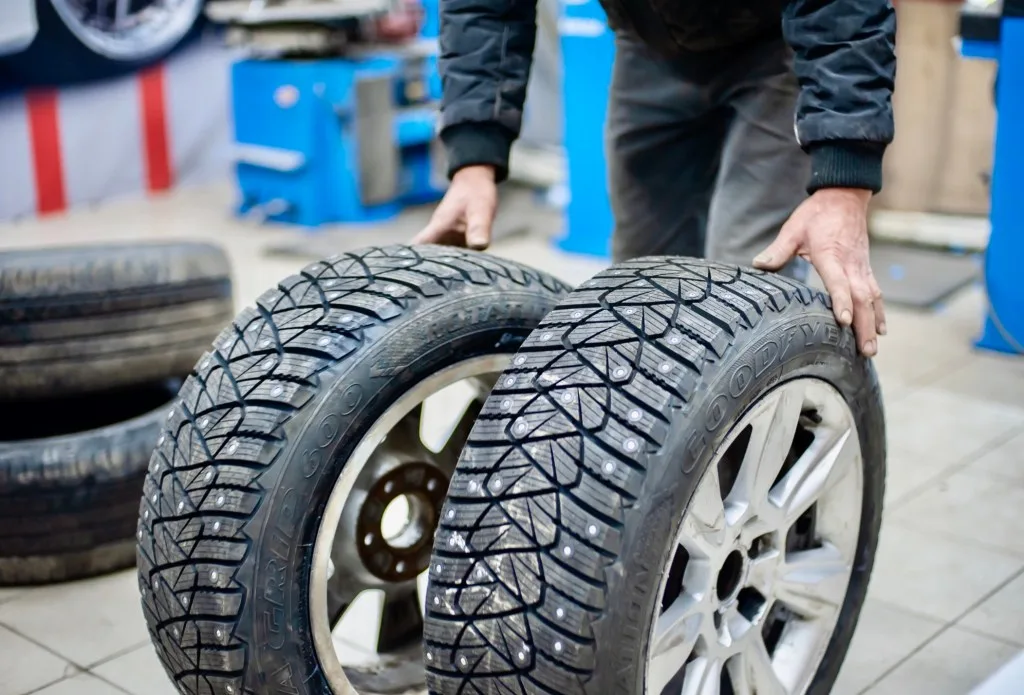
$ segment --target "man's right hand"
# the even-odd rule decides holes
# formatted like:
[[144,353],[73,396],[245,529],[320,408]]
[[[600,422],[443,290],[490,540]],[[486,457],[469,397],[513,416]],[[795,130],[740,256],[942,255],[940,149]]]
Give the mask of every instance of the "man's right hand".
[[473,165],[457,170],[447,191],[427,225],[413,240],[413,244],[439,244],[466,247],[478,250],[487,249],[491,240],[491,230],[497,209],[497,188],[494,168],[489,165]]

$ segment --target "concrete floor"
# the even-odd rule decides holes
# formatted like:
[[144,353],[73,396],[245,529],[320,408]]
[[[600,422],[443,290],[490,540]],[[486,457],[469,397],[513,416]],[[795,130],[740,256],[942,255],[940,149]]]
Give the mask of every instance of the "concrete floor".
[[[920,314],[889,308],[890,335],[882,340],[878,364],[886,394],[890,457],[884,528],[869,598],[834,695],[964,695],[1024,649],[1024,433],[1024,360],[974,352],[971,343],[980,328],[984,299],[979,289],[970,287],[935,314]],[[133,571],[98,579],[40,589],[0,590],[0,695],[171,695],[174,690],[157,661],[144,629]],[[263,256],[265,246],[295,239],[295,231],[257,228],[229,218],[230,193],[225,187],[178,193],[156,201],[127,201],[48,220],[0,225],[0,248],[114,240],[181,238],[213,240],[225,245],[233,259],[239,308],[306,260]],[[574,283],[585,279],[604,265],[558,254],[544,240],[523,238],[505,242],[494,251],[547,269]]]

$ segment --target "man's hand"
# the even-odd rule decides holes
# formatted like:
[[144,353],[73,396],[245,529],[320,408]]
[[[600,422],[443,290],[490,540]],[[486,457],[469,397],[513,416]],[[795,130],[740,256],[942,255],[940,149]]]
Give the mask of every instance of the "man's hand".
[[820,275],[832,299],[834,314],[842,326],[853,326],[860,350],[868,358],[877,354],[877,336],[886,334],[885,315],[881,291],[870,268],[868,248],[867,209],[871,193],[865,189],[829,188],[816,191],[794,211],[771,246],[754,259],[754,267],[777,271],[797,255],[809,261]]
[[455,173],[445,195],[434,212],[428,224],[413,240],[414,245],[428,243],[467,247],[478,250],[487,249],[491,240],[491,230],[497,208],[497,190],[494,168],[488,165],[464,167]]

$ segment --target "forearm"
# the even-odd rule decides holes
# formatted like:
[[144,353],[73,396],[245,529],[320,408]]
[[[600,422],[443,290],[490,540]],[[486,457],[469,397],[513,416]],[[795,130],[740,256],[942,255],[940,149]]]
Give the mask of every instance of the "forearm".
[[449,176],[462,167],[474,164],[494,165],[498,181],[506,177],[511,143],[519,135],[536,34],[536,0],[440,0],[440,71],[443,89],[441,112],[441,137],[446,146],[449,160]]
[[796,129],[799,142],[812,156],[812,174],[808,186],[809,191],[831,187],[862,188],[877,192],[882,186],[882,157],[894,134],[892,99],[895,76],[895,13],[889,0],[792,0],[783,14],[783,32],[795,55],[795,69],[802,88],[797,107]]

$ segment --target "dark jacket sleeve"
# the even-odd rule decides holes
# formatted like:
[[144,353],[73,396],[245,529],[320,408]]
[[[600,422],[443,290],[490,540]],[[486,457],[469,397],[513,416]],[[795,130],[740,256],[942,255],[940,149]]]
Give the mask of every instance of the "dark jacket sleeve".
[[510,146],[519,133],[536,36],[536,0],[440,0],[440,52],[439,67],[443,88],[441,109],[440,136],[446,147],[449,177],[462,167],[474,164],[494,165],[499,182],[507,177]]
[[801,146],[812,155],[812,172],[809,191],[830,187],[865,188],[877,192],[882,186],[882,157],[894,134],[892,103],[896,64],[895,52],[896,16],[890,0],[790,0],[783,13],[783,30],[786,40],[795,52],[795,68],[801,87],[796,116],[796,133]]

